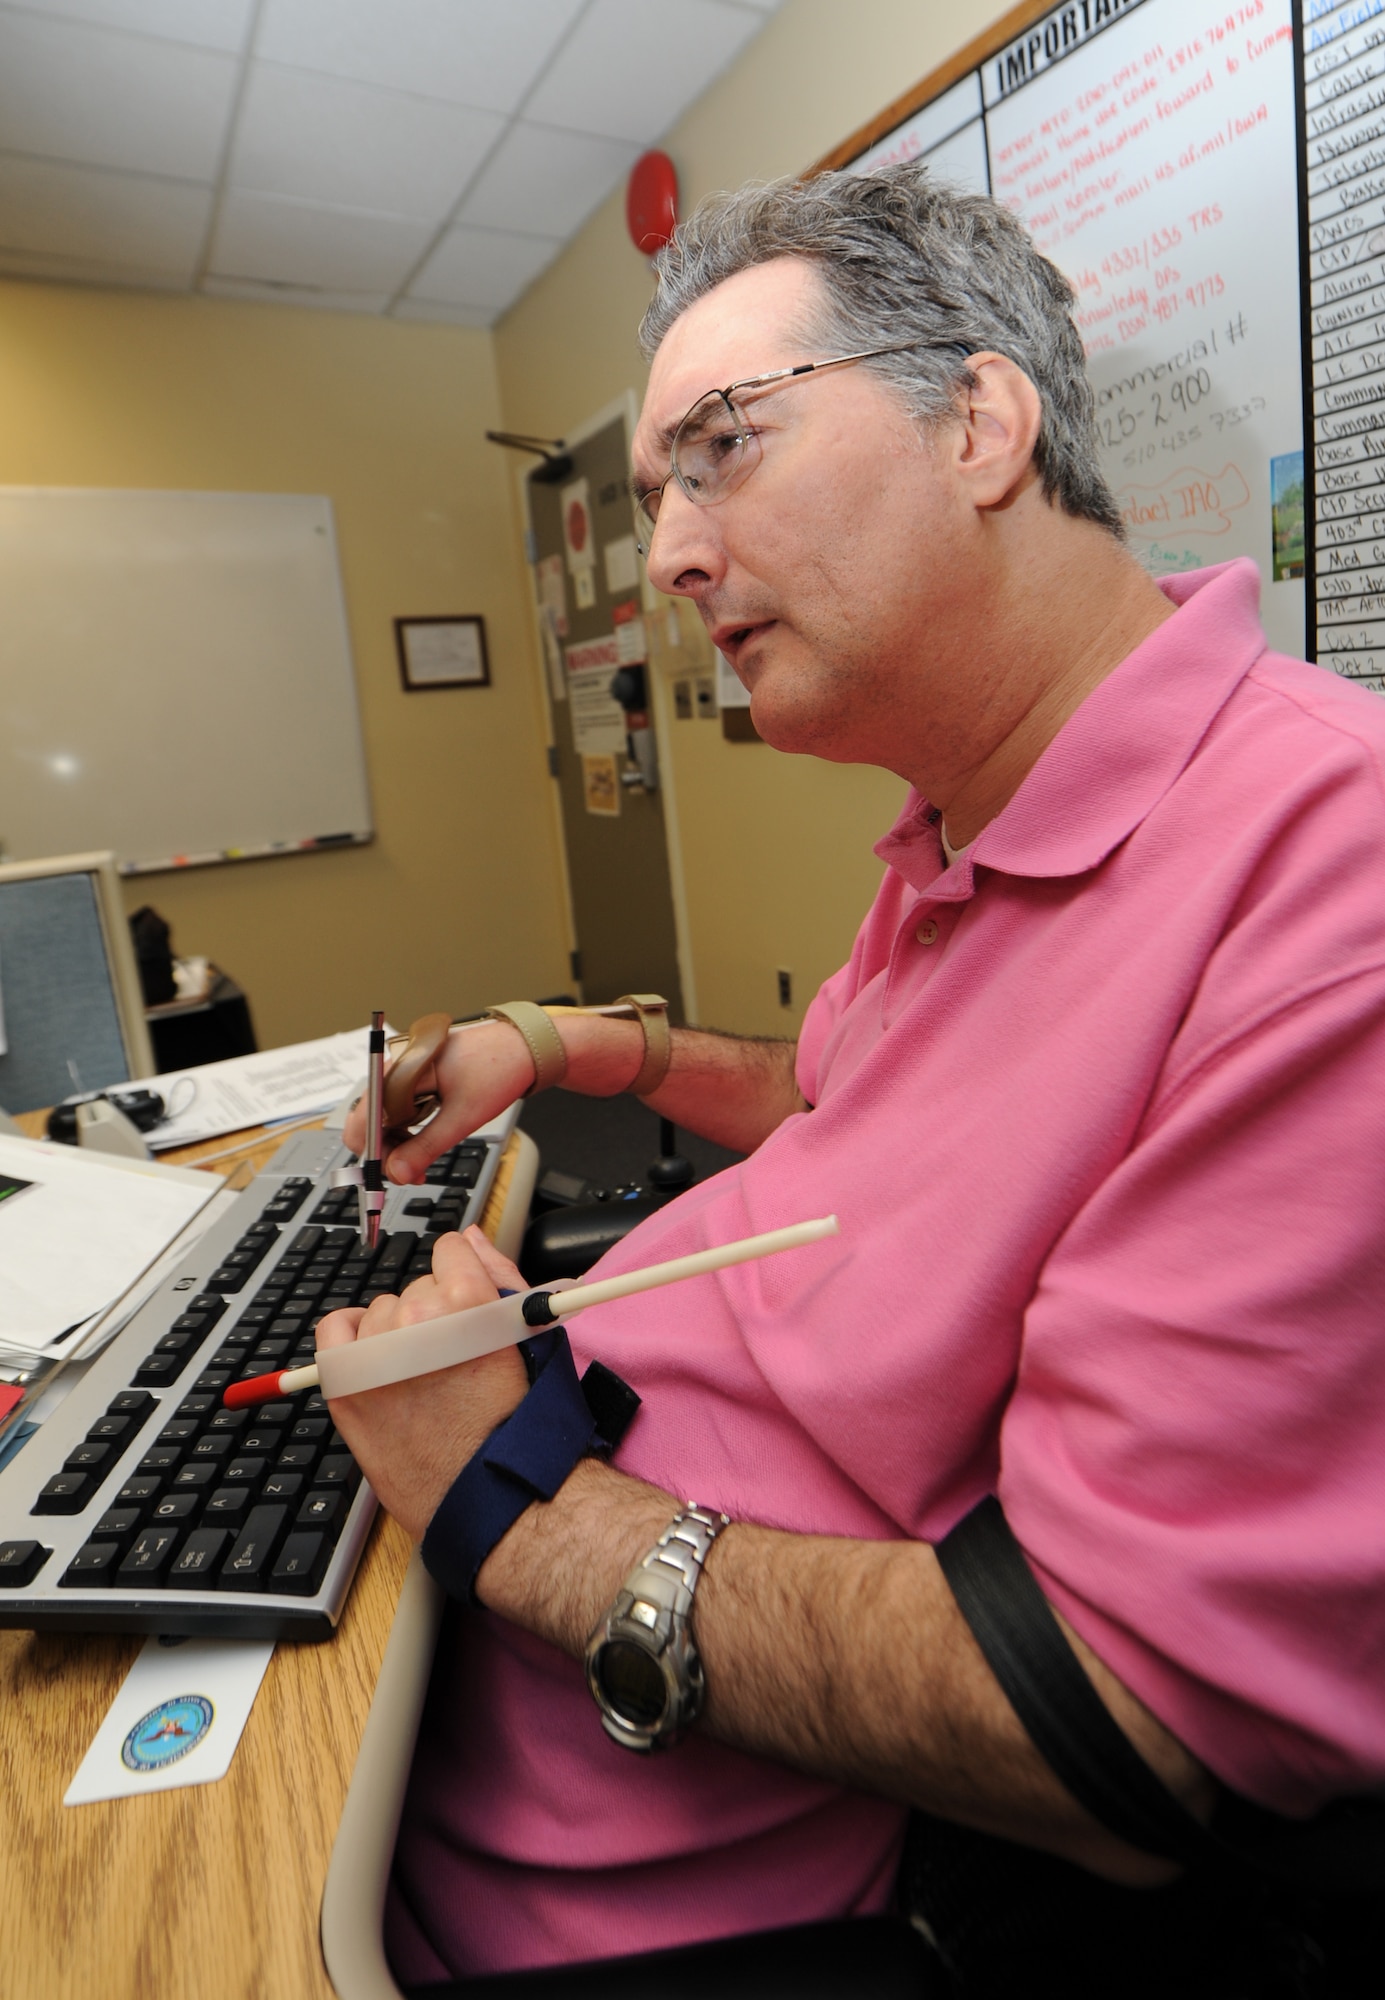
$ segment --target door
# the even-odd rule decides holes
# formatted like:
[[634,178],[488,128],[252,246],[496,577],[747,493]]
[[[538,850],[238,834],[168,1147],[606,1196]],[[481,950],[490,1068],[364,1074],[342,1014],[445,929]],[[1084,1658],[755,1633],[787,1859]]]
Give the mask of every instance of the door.
[[[559,791],[577,947],[573,975],[588,1002],[603,1003],[632,990],[664,993],[674,1021],[685,1019],[653,708],[653,690],[631,507],[627,418],[622,408],[566,447],[572,468],[553,481],[542,466],[526,482],[553,736],[552,767]],[[628,712],[611,695],[611,684],[623,667],[644,675],[644,708],[638,707],[638,675],[623,690],[635,704]]]

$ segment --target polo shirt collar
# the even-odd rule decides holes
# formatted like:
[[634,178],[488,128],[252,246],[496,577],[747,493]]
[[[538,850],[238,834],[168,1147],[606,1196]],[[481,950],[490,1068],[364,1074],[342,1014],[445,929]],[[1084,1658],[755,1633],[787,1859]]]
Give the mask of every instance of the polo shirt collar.
[[937,812],[914,792],[894,826],[874,851],[916,890],[930,889],[939,899],[962,900],[971,895],[976,865],[1019,876],[1050,878],[1077,875],[1096,866],[1137,827],[1178,779],[1222,706],[1267,645],[1259,620],[1260,570],[1247,558],[1156,580],[1178,609],[1092,691],[1043,752],[1007,805],[980,833],[941,882]]

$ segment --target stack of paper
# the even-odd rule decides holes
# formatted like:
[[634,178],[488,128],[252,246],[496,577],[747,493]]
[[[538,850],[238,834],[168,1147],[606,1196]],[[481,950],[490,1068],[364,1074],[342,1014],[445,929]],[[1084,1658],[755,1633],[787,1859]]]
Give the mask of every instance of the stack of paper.
[[324,1112],[363,1087],[367,1068],[367,1030],[345,1032],[281,1049],[210,1064],[149,1079],[147,1086],[163,1096],[167,1116],[146,1137],[153,1150],[164,1151],[261,1124]]
[[127,1299],[143,1278],[146,1284],[135,1305],[149,1292],[148,1275],[221,1190],[217,1176],[80,1150],[50,1142],[0,1137],[0,1365],[26,1372],[42,1363],[93,1351],[136,1308]]

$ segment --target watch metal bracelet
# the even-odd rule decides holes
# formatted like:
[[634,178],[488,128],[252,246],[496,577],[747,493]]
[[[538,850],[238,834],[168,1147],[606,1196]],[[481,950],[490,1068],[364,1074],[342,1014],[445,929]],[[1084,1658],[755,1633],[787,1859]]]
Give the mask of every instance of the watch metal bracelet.
[[672,1745],[701,1712],[706,1683],[689,1624],[696,1589],[710,1546],[731,1518],[691,1503],[681,1510],[629,1575],[616,1598],[587,1641],[585,1660],[588,1682],[607,1734],[622,1747],[642,1752]]

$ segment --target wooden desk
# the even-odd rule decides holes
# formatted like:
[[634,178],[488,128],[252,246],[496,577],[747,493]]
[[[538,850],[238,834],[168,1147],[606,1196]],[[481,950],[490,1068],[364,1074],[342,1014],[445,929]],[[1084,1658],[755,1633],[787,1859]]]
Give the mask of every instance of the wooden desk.
[[[216,1784],[64,1809],[61,1797],[144,1639],[0,1632],[0,1992],[6,2000],[333,2000],[318,1941],[318,1915],[327,1866],[411,1546],[405,1531],[380,1512],[335,1637],[326,1643],[278,1646],[227,1776]],[[493,1234],[519,1151],[514,1139],[502,1160],[482,1224]],[[169,1157],[188,1165],[226,1142],[210,1142]],[[245,1155],[258,1167],[278,1149],[273,1135]],[[210,1169],[231,1177],[241,1165],[239,1158],[218,1160]],[[19,1121],[41,1132],[41,1113]]]

